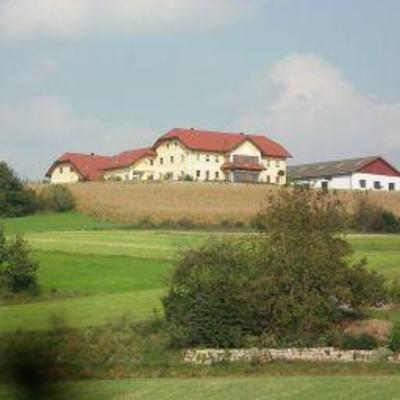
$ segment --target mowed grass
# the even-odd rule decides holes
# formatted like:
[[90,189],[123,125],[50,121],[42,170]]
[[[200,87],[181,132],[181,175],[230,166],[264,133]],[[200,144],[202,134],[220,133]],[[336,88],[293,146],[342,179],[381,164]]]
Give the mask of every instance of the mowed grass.
[[[198,245],[210,237],[217,237],[219,233],[170,231],[118,230],[115,225],[101,223],[75,213],[40,215],[21,219],[5,220],[6,233],[23,232],[33,251],[33,255],[40,263],[39,278],[42,294],[32,302],[19,304],[0,304],[0,331],[10,331],[18,329],[43,329],[49,326],[49,322],[54,315],[63,315],[69,324],[73,326],[98,325],[128,314],[140,319],[152,317],[154,309],[162,311],[160,299],[165,291],[176,261],[180,253],[190,247]],[[367,257],[371,268],[375,269],[391,279],[400,277],[400,236],[378,235],[352,235],[349,239],[356,251],[356,257]],[[398,313],[393,311],[390,317],[397,322]]]
[[[227,399],[244,400],[250,399],[255,400],[314,400],[318,399],[331,400],[390,400],[399,399],[400,381],[399,377],[372,377],[368,376],[354,377],[300,376],[296,377],[232,378],[182,379],[156,379],[87,381],[75,382],[59,387],[60,393],[64,394],[59,398],[65,398],[66,392],[69,398],[91,400],[140,400],[223,400]],[[4,385],[0,390],[0,400],[8,399],[11,393]]]

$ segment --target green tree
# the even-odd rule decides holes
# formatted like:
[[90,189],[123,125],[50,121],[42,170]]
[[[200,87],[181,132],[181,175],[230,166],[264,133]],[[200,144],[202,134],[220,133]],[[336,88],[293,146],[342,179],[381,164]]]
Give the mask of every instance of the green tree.
[[2,258],[0,265],[0,281],[4,290],[11,293],[18,293],[26,291],[32,291],[38,287],[37,280],[37,276],[38,264],[30,258],[29,249],[27,243],[21,236],[17,235],[10,243],[6,243],[3,232],[0,236],[0,254]]
[[0,162],[0,217],[17,217],[26,215],[34,212],[36,208],[36,200],[34,192],[24,186],[20,180],[8,165],[4,162]]
[[342,233],[346,221],[343,207],[334,196],[299,188],[295,189],[283,189],[276,195],[270,197],[259,215],[261,234],[237,239],[227,238],[221,241],[212,241],[197,249],[187,252],[180,261],[172,278],[169,292],[163,300],[166,320],[171,334],[172,343],[177,346],[191,346],[202,345],[226,347],[247,345],[249,338],[268,336],[278,338],[288,338],[312,340],[329,330],[344,317],[347,311],[359,312],[363,306],[384,300],[386,296],[383,279],[365,269],[363,262],[351,264],[352,250]]

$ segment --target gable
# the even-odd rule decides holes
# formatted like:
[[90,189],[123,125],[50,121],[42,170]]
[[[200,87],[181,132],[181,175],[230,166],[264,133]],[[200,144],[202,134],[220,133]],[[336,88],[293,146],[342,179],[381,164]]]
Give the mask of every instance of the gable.
[[379,158],[361,168],[358,172],[362,173],[375,174],[377,175],[392,176],[400,177],[400,172],[386,161],[380,158]]

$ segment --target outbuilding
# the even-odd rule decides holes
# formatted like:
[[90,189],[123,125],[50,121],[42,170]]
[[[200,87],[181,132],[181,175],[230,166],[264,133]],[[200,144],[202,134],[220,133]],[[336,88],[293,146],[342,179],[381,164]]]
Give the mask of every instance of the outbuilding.
[[309,186],[314,188],[329,189],[355,190],[396,191],[400,190],[400,171],[380,156],[369,157],[308,164],[297,165],[288,167],[288,175],[290,180],[295,183]]

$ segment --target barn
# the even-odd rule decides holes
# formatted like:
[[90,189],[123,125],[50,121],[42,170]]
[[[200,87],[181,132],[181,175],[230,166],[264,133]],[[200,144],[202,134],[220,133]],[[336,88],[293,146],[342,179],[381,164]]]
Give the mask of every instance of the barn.
[[294,183],[306,185],[311,187],[325,189],[351,190],[400,191],[400,171],[379,155],[371,157],[359,158],[317,163],[288,166],[288,173],[289,179]]

